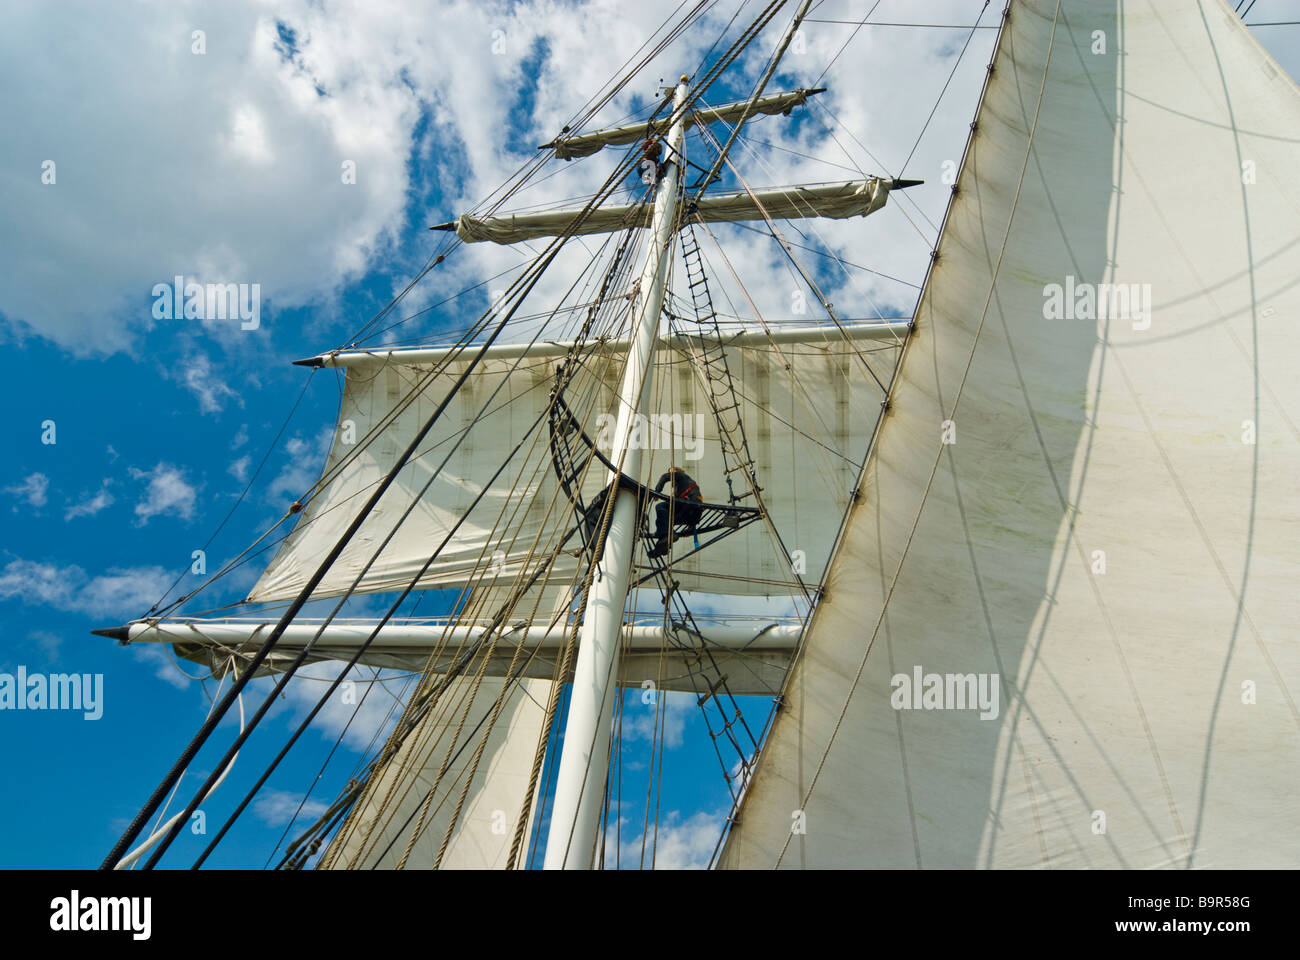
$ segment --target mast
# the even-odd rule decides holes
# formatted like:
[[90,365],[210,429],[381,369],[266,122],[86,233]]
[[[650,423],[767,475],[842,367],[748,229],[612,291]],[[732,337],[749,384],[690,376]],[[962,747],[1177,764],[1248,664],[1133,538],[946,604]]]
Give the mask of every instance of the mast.
[[[637,529],[638,494],[618,485],[619,477],[610,471],[609,479],[616,497],[602,554],[597,561],[580,635],[577,659],[544,864],[545,869],[590,869],[605,789],[606,765],[618,671],[619,645]],[[664,299],[667,269],[676,226],[677,200],[685,126],[682,108],[686,99],[688,78],[683,75],[674,95],[674,113],[678,116],[669,131],[665,171],[656,188],[652,230],[653,239],[640,280],[640,309],[623,378],[611,462],[632,478],[640,475],[641,449],[628,443],[637,415],[644,414],[648,401],[645,387]]]
[[[562,157],[577,139],[583,156],[608,146],[631,142],[641,136],[666,134],[669,152],[649,202],[643,205],[513,213],[476,217],[468,213],[432,229],[454,230],[462,242],[518,243],[535,237],[607,233],[650,222],[651,243],[629,312],[636,320],[625,339],[570,343],[494,344],[495,334],[468,363],[457,358],[464,346],[396,351],[336,351],[301,362],[306,366],[380,366],[374,374],[346,377],[338,433],[320,482],[285,515],[300,512],[299,519],[244,602],[250,604],[352,595],[426,589],[449,585],[477,589],[484,582],[486,553],[501,568],[489,574],[492,579],[543,573],[532,554],[542,544],[548,590],[571,583],[580,562],[578,551],[564,551],[563,546],[588,518],[581,500],[606,492],[610,521],[588,591],[575,670],[558,682],[573,680],[575,692],[559,768],[560,782],[553,814],[547,867],[590,868],[599,830],[611,735],[613,704],[619,680],[626,682],[648,668],[645,645],[638,649],[640,625],[623,623],[629,592],[651,576],[632,582],[632,555],[640,531],[641,451],[629,448],[636,415],[644,415],[646,384],[657,352],[673,351],[723,362],[723,351],[746,350],[746,366],[773,389],[806,407],[807,427],[757,408],[754,415],[765,418],[776,436],[787,437],[814,461],[827,452],[851,465],[850,450],[866,448],[868,420],[848,417],[852,409],[878,415],[877,400],[860,395],[871,386],[840,375],[824,379],[824,390],[795,389],[794,367],[814,369],[817,377],[862,353],[854,341],[862,339],[901,343],[902,325],[888,321],[848,324],[834,315],[832,326],[822,326],[723,332],[714,322],[712,334],[681,334],[658,339],[658,318],[663,309],[672,239],[683,224],[820,217],[839,219],[863,217],[883,209],[892,190],[919,183],[875,176],[843,183],[799,185],[755,193],[750,187],[735,193],[693,197],[686,210],[679,209],[685,131],[691,126],[734,119],[738,124],[752,115],[786,113],[821,89],[762,96],[762,87],[746,102],[687,112],[686,76],[673,92],[674,111],[650,129],[638,126],[567,137],[554,143],[555,156]],[[805,543],[828,542],[837,526],[854,476],[831,478],[817,470],[812,492],[807,471],[788,470],[769,475],[761,509],[706,503],[705,519],[696,531],[711,536],[672,564],[677,584],[695,583],[709,592],[746,595],[766,594],[771,584],[784,585],[784,578],[772,579],[763,559],[732,536],[746,521],[737,522],[736,510],[760,518],[775,532],[778,522]],[[611,459],[596,453],[594,442],[580,430],[580,441],[607,465],[603,487],[599,470],[582,471],[586,494],[565,487],[576,515],[546,505],[560,502],[546,491],[566,479],[557,457],[555,430],[565,428],[566,407],[557,421],[557,406],[535,390],[537,371],[520,368],[519,358],[550,355],[551,350],[566,356],[575,352],[625,353],[627,357]],[[293,630],[285,617],[274,628],[278,645],[275,659],[291,655],[290,674],[305,657],[339,659],[376,666],[405,666],[412,655],[432,641],[438,651],[457,628],[420,621],[404,625],[390,623],[395,605],[381,623],[350,626],[331,617],[321,624],[297,624],[306,630]],[[224,622],[169,619],[164,615],[97,632],[123,642],[156,641],[171,643],[178,654],[204,664],[223,662],[232,654],[231,642],[239,649],[263,649],[250,665],[254,670],[271,649],[262,640],[267,624],[245,619]],[[768,671],[783,671],[798,638],[774,622],[753,633],[754,624],[722,623],[725,636],[739,640],[737,668],[728,681],[728,692],[768,692],[774,688]],[[436,858],[406,859],[417,839],[433,823],[421,813],[447,776],[459,776],[441,762],[435,772],[424,755],[414,748],[406,754],[388,758],[381,769],[396,765],[406,772],[408,755],[433,778],[430,794],[407,810],[397,803],[392,813],[410,813],[415,822],[401,852],[401,862],[449,863],[460,835],[477,823],[474,802],[461,811],[473,779],[462,785]],[[527,810],[537,780],[519,767],[519,750],[499,770],[495,763],[514,742],[483,741],[474,756],[476,765],[485,745],[491,751],[490,774],[499,807]],[[534,451],[525,454],[516,475],[544,477],[502,529],[499,519],[508,499],[518,500],[518,484],[496,482],[537,429],[546,429],[548,418],[552,442],[535,452],[554,462],[533,464]],[[479,669],[479,677],[493,681],[507,677],[529,683],[551,681],[550,674],[516,674],[513,652],[507,660],[489,653]],[[377,785],[357,800],[355,792],[339,796],[341,801],[356,800],[359,811],[349,815],[351,823],[377,823],[375,805],[389,809],[389,800],[379,796]],[[652,643],[659,652],[654,666],[660,689],[669,690],[678,682],[698,692],[697,679],[688,662],[665,678],[662,643]],[[716,671],[729,643],[710,626],[691,625],[690,633],[699,643],[713,646],[709,659]],[[432,449],[445,443],[451,451],[439,450],[415,469],[401,471],[393,452],[406,448],[405,459],[426,436]],[[529,658],[561,637],[545,630],[516,635],[517,625],[511,629],[512,644],[530,648]],[[463,423],[476,424],[477,436],[489,438],[452,464],[452,453],[459,449]],[[387,490],[387,509],[371,511],[375,500],[358,506],[356,491],[380,485]],[[697,408],[711,405],[716,397],[714,380],[704,376],[692,385]],[[468,839],[475,852],[472,861],[482,866],[497,862],[495,854],[477,840]],[[442,729],[442,719],[429,714],[412,735],[423,738]],[[832,420],[843,426],[829,444],[814,436]],[[833,508],[827,511],[796,510],[796,503],[808,503],[811,495]],[[726,576],[710,572],[694,556],[705,549],[714,569],[726,569]],[[708,428],[700,425],[693,451],[703,455]],[[467,508],[460,493],[471,486],[482,491]],[[431,384],[430,363],[448,377]],[[781,350],[788,343],[804,346],[795,356]],[[537,740],[520,726],[510,737]],[[513,399],[507,404],[492,404],[501,391]],[[533,466],[556,467],[555,481],[547,470],[537,474]],[[322,553],[335,559],[327,569],[318,563]],[[407,783],[420,778],[418,770],[401,774]],[[265,775],[239,808],[241,812],[265,779]],[[621,645],[630,641],[631,653],[620,657]],[[848,468],[830,466],[830,473],[837,477]],[[489,712],[495,724],[500,708],[494,705]],[[620,487],[630,475],[632,491]],[[528,695],[534,704],[548,698]],[[460,390],[471,383],[483,390]],[[429,543],[438,544],[431,558]],[[384,859],[367,856],[372,864]]]

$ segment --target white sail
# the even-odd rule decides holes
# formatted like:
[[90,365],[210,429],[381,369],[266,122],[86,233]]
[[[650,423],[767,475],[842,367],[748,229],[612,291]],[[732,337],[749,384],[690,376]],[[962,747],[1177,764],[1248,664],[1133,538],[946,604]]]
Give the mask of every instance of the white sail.
[[[1295,330],[1300,311],[1300,92],[1223,2],[1013,0],[933,268],[885,417],[801,656],[720,862],[726,867],[1285,867],[1300,861],[1300,725],[1297,708],[1300,545],[1295,522],[1300,461],[1300,352]],[[1000,679],[996,719],[970,709],[895,709],[916,671]]]
[[[439,707],[418,723],[391,760],[371,777],[360,800],[321,860],[324,867],[344,869],[431,869],[435,863],[463,791],[465,798],[439,866],[444,869],[501,869],[507,867],[516,825],[528,793],[528,783],[544,722],[544,713],[551,686],[550,680],[521,680],[512,684],[489,735],[483,732],[505,680],[488,678],[479,680],[476,693],[472,676],[455,679],[439,700]],[[467,790],[466,786],[479,744],[486,734],[487,739]]]
[[[397,532],[359,583],[358,592],[397,591],[409,584],[462,515],[468,517],[418,584],[422,587],[504,584],[537,569],[576,522],[568,497],[557,485],[545,415],[560,358],[541,349],[538,356],[487,358],[459,391],[413,461],[406,466],[314,592],[319,597],[345,594],[391,530]],[[878,414],[881,394],[864,364],[886,377],[890,353],[872,352],[874,343],[818,328],[793,344],[769,343],[727,347],[729,371],[735,380],[764,505],[783,545],[775,541],[767,522],[755,522],[673,567],[682,588],[723,594],[788,595],[797,578],[813,584],[820,577],[860,468],[861,456]],[[392,422],[384,420],[431,368],[394,353],[348,367],[339,423],[321,487],[248,597],[254,603],[295,597],[469,361],[455,360]],[[727,502],[721,448],[696,349],[683,343],[661,348],[650,386],[668,419],[647,423],[643,439],[651,449],[644,481],[651,484],[675,462],[698,480],[706,501]],[[592,348],[565,397],[599,445],[603,425],[611,426],[622,351]],[[548,575],[552,583],[568,584],[575,578],[582,539],[576,534],[565,544]],[[588,504],[603,488],[606,471],[597,463],[582,490]],[[542,423],[494,483],[492,477],[540,417]],[[421,490],[458,441],[460,445],[426,491]],[[485,486],[489,492],[471,512],[470,505]],[[367,441],[378,423],[388,425]],[[694,546],[688,538],[677,553]]]
[[[544,147],[553,148],[556,158],[570,160],[594,154],[604,147],[630,144],[653,135],[661,135],[667,131],[672,111],[666,111],[657,120],[562,137]],[[757,117],[763,115],[789,114],[793,108],[806,102],[808,96],[823,91],[802,89],[761,97],[752,104],[747,100],[728,104],[713,108],[704,108],[687,114],[684,125],[687,129],[700,123],[724,122],[729,124],[738,122],[742,117]]]
[[[694,211],[684,218],[688,222],[712,222],[815,217],[840,219],[871,214],[884,206],[894,182],[888,179],[870,178],[865,180],[805,186],[793,186],[773,190],[716,194],[700,199]],[[490,242],[506,244],[569,232],[573,235],[599,234],[648,224],[652,207],[646,204],[600,206],[578,220],[581,209],[569,209],[479,218],[464,213],[454,224],[457,236],[465,242]],[[436,228],[451,229],[453,223]]]

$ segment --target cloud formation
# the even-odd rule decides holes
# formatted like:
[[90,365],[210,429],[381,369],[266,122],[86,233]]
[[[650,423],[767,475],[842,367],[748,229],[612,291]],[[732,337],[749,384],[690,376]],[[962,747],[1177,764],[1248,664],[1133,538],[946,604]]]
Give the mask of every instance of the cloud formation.
[[105,478],[97,492],[92,496],[83,493],[81,500],[67,507],[64,516],[66,521],[79,517],[95,515],[115,503],[115,498],[107,491],[113,480]]
[[159,566],[109,569],[106,573],[91,577],[79,566],[13,559],[0,570],[0,600],[16,599],[28,604],[41,604],[60,610],[94,616],[134,617],[158,600],[173,580],[174,574]]
[[310,824],[320,817],[328,807],[328,803],[315,799],[310,799],[303,803],[303,795],[281,790],[263,790],[252,805],[253,814],[269,826],[285,826],[296,814],[303,823]]
[[[12,338],[40,334],[77,353],[123,351],[151,338],[205,333],[230,340],[241,336],[237,322],[153,319],[150,289],[179,275],[199,282],[256,283],[277,309],[318,303],[326,320],[337,292],[379,265],[417,266],[428,251],[399,244],[410,227],[470,209],[497,187],[644,49],[671,11],[659,6],[592,0],[575,4],[444,2],[431,9],[401,3],[288,1],[271,10],[255,0],[236,0],[196,11],[155,0],[112,11],[86,0],[53,19],[35,6],[11,5],[0,14],[0,84],[7,90],[5,126],[17,148],[0,161],[11,188],[7,211],[15,226],[0,239],[0,309]],[[737,163],[756,184],[844,178],[866,172],[896,173],[955,57],[961,32],[868,28],[855,36],[849,55],[836,56],[853,25],[808,24],[773,83],[781,88],[820,82],[831,87],[805,123],[779,117],[760,121],[736,150]],[[926,224],[908,199],[864,223],[824,225],[823,234],[888,274],[924,266]],[[921,200],[932,222],[943,212],[940,161],[958,155],[993,31],[977,38],[929,133],[956,130],[937,150],[924,142],[905,172],[931,180]],[[648,109],[661,77],[694,70],[735,10],[723,4],[629,82],[590,124],[608,124]],[[781,317],[791,305],[785,257],[770,239],[732,230],[739,262],[752,266],[758,306]],[[616,158],[610,151],[585,161],[552,165],[553,176],[510,202],[522,205],[580,197],[602,181]],[[442,295],[516,264],[526,252],[479,245],[463,254],[413,299]],[[906,289],[863,273],[846,316],[907,303]],[[183,379],[209,413],[230,398],[196,359]],[[760,73],[780,28],[776,24],[739,64],[740,90]],[[925,11],[938,22],[970,22],[973,4],[942,0]],[[823,19],[855,19],[852,5],[828,0],[817,12]],[[593,246],[584,241],[555,273],[568,279]],[[885,3],[876,19],[911,10],[901,3]],[[539,301],[559,291],[559,279],[538,291]]]
[[4,488],[3,492],[12,496],[32,507],[39,508],[46,504],[49,481],[45,473],[35,472],[23,479],[20,483]]
[[238,392],[231,387],[214,369],[210,359],[206,354],[196,353],[186,358],[175,368],[169,377],[180,383],[195,396],[199,404],[200,411],[205,414],[214,414],[222,412],[227,402],[232,400],[243,408],[243,401]]
[[129,472],[133,479],[148,481],[143,497],[134,507],[139,525],[143,526],[154,516],[169,515],[188,520],[193,516],[197,490],[186,481],[183,470],[161,461],[151,471],[143,471],[132,467]]

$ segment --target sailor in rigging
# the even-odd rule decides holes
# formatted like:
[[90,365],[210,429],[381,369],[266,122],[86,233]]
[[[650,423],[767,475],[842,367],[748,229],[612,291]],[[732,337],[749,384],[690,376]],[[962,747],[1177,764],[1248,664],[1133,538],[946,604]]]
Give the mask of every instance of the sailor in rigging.
[[642,158],[638,165],[638,170],[643,184],[652,185],[658,182],[665,172],[665,165],[661,162],[662,152],[662,144],[656,136],[644,141],[642,145]]
[[662,500],[656,506],[656,526],[654,536],[657,545],[647,554],[651,559],[667,554],[671,535],[669,516],[671,511],[673,526],[687,528],[685,532],[692,532],[702,515],[702,496],[698,485],[681,467],[673,466],[657,482],[655,492],[660,493],[671,480],[673,500]]

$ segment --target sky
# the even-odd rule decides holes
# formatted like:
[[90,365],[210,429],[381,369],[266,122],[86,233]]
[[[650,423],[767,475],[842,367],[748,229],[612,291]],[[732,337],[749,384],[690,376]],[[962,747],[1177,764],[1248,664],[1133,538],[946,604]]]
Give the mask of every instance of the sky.
[[[254,543],[319,476],[339,408],[338,378],[289,363],[349,343],[430,260],[447,238],[427,230],[490,196],[601,89],[672,10],[668,5],[619,2],[225,3],[5,5],[0,11],[0,201],[0,338],[8,354],[0,483],[0,617],[5,626],[0,671],[102,675],[102,716],[67,711],[0,711],[0,755],[9,774],[0,804],[0,867],[97,866],[205,717],[213,684],[158,645],[119,646],[88,631],[140,617],[168,591],[198,587],[195,550],[210,573]],[[823,84],[830,90],[792,116],[756,120],[733,156],[753,187],[886,174],[927,180],[869,219],[792,226],[791,239],[808,247],[808,265],[845,318],[909,316],[949,194],[943,177],[959,159],[996,31],[955,28],[995,24],[999,6],[976,0],[882,0],[859,30],[869,4],[822,0],[790,50],[768,91]],[[390,723],[408,682],[399,676],[378,685],[350,726],[353,708],[333,701],[208,863],[261,869],[300,803],[313,820]],[[668,699],[659,866],[707,864],[730,798],[694,698]],[[538,247],[461,246],[362,339],[365,344],[434,344],[471,324]],[[723,2],[628,83],[588,124],[593,128],[647,115],[661,81],[695,71],[735,37],[738,0]],[[740,228],[718,229],[733,262],[744,265],[744,291],[720,275],[719,299],[752,306],[770,320],[793,319],[797,286],[773,241]],[[337,670],[319,664],[291,682],[205,811],[220,823]],[[178,276],[200,283],[242,283],[256,309],[235,318],[188,318],[166,308],[157,291]],[[601,184],[615,158],[610,152],[570,164],[552,160],[538,183],[510,202],[519,207],[584,197]],[[772,29],[707,98],[715,104],[744,96],[777,42]],[[1261,25],[1255,35],[1293,77],[1300,75],[1300,31]],[[650,722],[638,691],[624,705],[629,765],[645,760]],[[536,303],[556,299],[591,249],[574,243],[535,291]],[[239,600],[268,560],[264,553],[238,568],[196,610]],[[238,725],[230,716],[182,782],[191,792],[212,769]],[[1296,0],[1255,0],[1248,23],[1296,20]],[[208,840],[184,831],[162,865],[185,868]],[[769,704],[747,697],[745,715],[761,725]],[[258,680],[244,699],[250,712],[270,688]],[[422,600],[421,614],[445,611],[446,597]],[[814,252],[835,250],[850,270]],[[383,609],[363,599],[349,613]],[[628,823],[644,812],[630,801]]]

